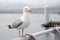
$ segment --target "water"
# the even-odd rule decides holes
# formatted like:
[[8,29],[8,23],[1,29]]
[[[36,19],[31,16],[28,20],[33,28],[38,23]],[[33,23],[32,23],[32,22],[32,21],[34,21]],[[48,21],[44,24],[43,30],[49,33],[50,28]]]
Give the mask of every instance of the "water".
[[[0,14],[0,40],[11,40],[18,37],[18,30],[12,29],[8,29],[7,25],[11,23],[15,20],[17,19],[15,18],[20,18],[22,14],[17,13],[19,14],[15,13],[17,14],[10,13],[12,14],[8,13],[6,14],[2,13],[4,14]],[[40,32],[41,31],[45,29],[42,27],[41,28],[41,23],[42,25],[45,21],[45,17],[44,14],[40,14],[36,13],[37,14],[31,14],[29,15],[31,20],[31,23],[27,29],[25,29],[25,34],[30,33]],[[45,35],[43,35],[37,38],[37,40],[54,40],[54,34],[53,33],[49,33],[51,34],[47,36]],[[50,20],[57,21],[59,21],[60,19],[59,20],[60,14],[59,16],[56,14],[50,14]]]

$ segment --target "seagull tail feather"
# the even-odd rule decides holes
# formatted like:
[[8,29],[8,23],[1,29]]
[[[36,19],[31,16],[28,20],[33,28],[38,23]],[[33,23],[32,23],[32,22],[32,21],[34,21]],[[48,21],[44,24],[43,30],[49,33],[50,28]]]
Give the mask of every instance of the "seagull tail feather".
[[10,29],[12,29],[14,28],[10,26],[12,25],[8,25],[9,30]]

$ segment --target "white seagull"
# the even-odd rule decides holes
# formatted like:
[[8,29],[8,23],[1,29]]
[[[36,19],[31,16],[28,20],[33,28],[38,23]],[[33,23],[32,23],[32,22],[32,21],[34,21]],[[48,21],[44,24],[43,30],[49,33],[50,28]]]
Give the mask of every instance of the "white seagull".
[[30,23],[29,17],[29,13],[33,12],[32,11],[29,7],[24,7],[23,10],[23,14],[21,18],[17,19],[15,20],[17,21],[15,21],[10,25],[7,26],[11,29],[18,29],[19,31],[19,37],[20,35],[20,28],[22,31],[22,37],[23,35],[24,29],[27,28]]

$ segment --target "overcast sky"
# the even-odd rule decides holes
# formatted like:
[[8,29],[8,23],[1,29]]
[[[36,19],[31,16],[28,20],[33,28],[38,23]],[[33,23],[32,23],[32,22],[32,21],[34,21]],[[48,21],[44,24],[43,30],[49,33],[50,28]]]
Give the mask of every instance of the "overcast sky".
[[[42,8],[40,7],[44,8],[46,4],[47,5],[49,6],[47,7],[56,7],[58,8],[59,7],[60,9],[60,0],[0,0],[0,10],[3,10],[1,11],[6,10],[11,10],[20,9],[28,5],[29,7],[34,8]],[[57,7],[57,6],[58,6],[58,7]]]
[[39,7],[47,5],[52,6],[57,6],[58,5],[59,7],[60,1],[60,0],[0,0],[0,3],[26,3],[30,5],[34,5],[38,7],[39,5]]
[[52,3],[56,3],[60,2],[60,0],[0,0],[0,3],[4,2],[13,3],[22,2],[32,4],[41,4]]

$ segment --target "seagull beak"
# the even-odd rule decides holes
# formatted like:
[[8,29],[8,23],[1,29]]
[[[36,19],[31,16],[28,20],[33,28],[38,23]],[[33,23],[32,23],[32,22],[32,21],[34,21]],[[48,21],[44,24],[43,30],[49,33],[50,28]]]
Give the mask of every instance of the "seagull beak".
[[26,11],[28,12],[32,12],[31,8],[30,10]]

